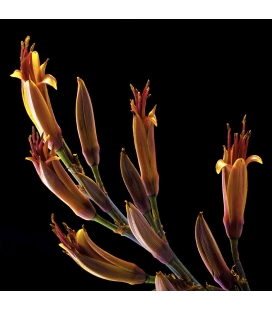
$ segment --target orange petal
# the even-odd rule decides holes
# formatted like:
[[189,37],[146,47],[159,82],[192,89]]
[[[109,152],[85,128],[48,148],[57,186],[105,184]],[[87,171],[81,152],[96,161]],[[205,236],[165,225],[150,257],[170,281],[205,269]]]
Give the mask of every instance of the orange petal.
[[260,157],[256,155],[252,155],[248,157],[245,162],[247,166],[250,162],[257,162],[261,164],[263,164],[261,157]]
[[230,170],[231,168],[232,167],[223,160],[221,159],[219,160],[218,160],[215,167],[217,174],[219,174],[223,168],[227,166]]
[[42,79],[38,84],[37,82],[37,86],[39,86],[41,83],[46,84],[51,86],[55,89],[57,90],[57,83],[56,78],[49,74],[45,74]]

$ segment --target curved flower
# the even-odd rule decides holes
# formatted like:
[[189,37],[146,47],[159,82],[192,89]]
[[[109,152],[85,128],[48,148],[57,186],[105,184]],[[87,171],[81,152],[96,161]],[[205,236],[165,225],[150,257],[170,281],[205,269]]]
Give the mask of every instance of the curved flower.
[[35,136],[34,127],[33,132],[29,139],[32,157],[28,157],[25,159],[32,161],[37,172],[41,180],[52,192],[72,209],[76,215],[86,220],[91,220],[96,216],[96,211],[94,207],[87,197],[82,193],[69,176],[59,161],[54,148],[54,146],[49,153],[48,148],[48,139],[44,140],[42,137],[40,140],[37,132]]
[[234,285],[234,279],[229,268],[228,268],[215,240],[210,230],[208,225],[205,220],[201,211],[196,221],[195,230],[195,235],[197,247],[201,257],[204,263],[216,282],[223,288],[226,290],[232,289]]
[[145,282],[147,278],[147,276],[145,272],[135,264],[122,260],[106,252],[96,245],[89,237],[85,229],[81,229],[77,232],[71,229],[66,224],[62,223],[69,234],[67,236],[63,233],[55,221],[52,214],[52,221],[53,225],[51,224],[53,231],[61,241],[60,245],[71,258],[81,267],[88,272],[100,278],[111,281],[124,282],[132,285],[137,284],[141,284]]
[[56,121],[51,105],[46,84],[51,86],[57,90],[56,79],[51,75],[45,74],[45,70],[48,60],[48,58],[41,66],[38,53],[34,50],[34,43],[31,47],[29,53],[28,50],[30,37],[28,36],[23,43],[21,41],[21,54],[20,58],[21,66],[21,70],[15,70],[11,76],[21,79],[21,87],[23,102],[26,110],[30,118],[39,132],[40,136],[43,132],[45,138],[50,134],[50,147],[52,143],[58,151],[62,145],[62,137],[61,130]]
[[131,85],[131,88],[134,96],[134,100],[131,100],[131,107],[133,114],[133,129],[134,143],[136,151],[142,179],[148,196],[158,195],[159,187],[159,176],[157,171],[156,158],[156,154],[154,136],[154,125],[157,126],[157,120],[155,114],[156,106],[151,110],[147,117],[145,114],[146,101],[149,96],[149,82],[148,80],[141,96],[140,92]]
[[222,185],[224,208],[224,216],[223,220],[228,237],[232,239],[236,239],[240,237],[242,233],[244,221],[244,213],[248,188],[247,165],[251,162],[257,162],[262,164],[262,159],[256,155],[252,155],[246,158],[246,155],[251,131],[245,132],[246,126],[246,115],[245,115],[242,122],[242,132],[239,139],[237,132],[234,135],[234,142],[231,147],[231,138],[230,133],[231,129],[227,123],[228,135],[228,142],[227,149],[223,145],[223,159],[218,160],[216,164],[216,171],[219,175],[222,169]]

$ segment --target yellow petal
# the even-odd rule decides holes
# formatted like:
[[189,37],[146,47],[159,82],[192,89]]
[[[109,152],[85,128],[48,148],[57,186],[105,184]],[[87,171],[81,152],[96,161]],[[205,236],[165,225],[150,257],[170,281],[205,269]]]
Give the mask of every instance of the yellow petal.
[[224,167],[228,165],[227,164],[224,160],[220,159],[221,160],[218,160],[215,167],[217,174],[219,174]]
[[22,80],[22,72],[20,70],[16,70],[9,76],[13,77],[18,78]]
[[45,74],[42,79],[41,82],[37,83],[37,86],[41,84],[42,83],[52,86],[53,88],[57,90],[57,83],[56,78],[49,74]]
[[257,162],[261,164],[263,164],[261,157],[260,157],[256,155],[252,155],[248,157],[245,162],[247,166],[250,162]]
[[149,111],[148,117],[152,122],[156,127],[157,125],[157,119],[155,114],[156,106],[156,104],[150,112]]
[[35,81],[36,83],[40,82],[41,78],[40,69],[40,61],[39,56],[37,51],[33,51],[32,54],[32,64],[33,72],[35,77]]

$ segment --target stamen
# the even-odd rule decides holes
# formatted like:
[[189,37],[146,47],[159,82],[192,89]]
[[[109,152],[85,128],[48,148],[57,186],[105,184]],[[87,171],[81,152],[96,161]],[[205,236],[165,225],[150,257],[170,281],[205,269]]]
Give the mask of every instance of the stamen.
[[231,163],[231,138],[230,133],[231,129],[228,123],[225,125],[227,125],[228,135],[227,140],[228,156],[228,163],[232,164]]
[[235,162],[238,157],[238,142],[239,138],[238,137],[238,133],[234,133],[234,138],[233,151],[232,158],[232,162],[231,164]]
[[246,127],[246,114],[243,118],[242,123],[243,124],[242,127],[242,131],[244,131],[245,133]]

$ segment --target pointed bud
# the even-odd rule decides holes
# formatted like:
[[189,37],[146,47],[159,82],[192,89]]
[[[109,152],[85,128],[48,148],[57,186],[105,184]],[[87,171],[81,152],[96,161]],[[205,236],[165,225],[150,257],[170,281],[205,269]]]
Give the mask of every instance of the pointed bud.
[[108,197],[94,181],[85,175],[80,173],[76,173],[77,177],[79,178],[82,183],[84,187],[84,191],[85,191],[87,196],[99,206],[103,211],[107,213],[111,211],[112,210],[112,206],[110,201]]
[[78,77],[77,79],[78,83],[78,88],[76,102],[76,120],[78,133],[80,140],[83,154],[87,163],[91,166],[95,164],[99,164],[100,158],[100,149],[97,138],[95,122],[92,104],[88,91],[83,80]]
[[130,228],[133,234],[140,244],[148,251],[157,259],[164,264],[169,264],[173,258],[173,254],[167,242],[160,238],[154,231],[151,227],[148,222],[138,209],[130,202],[126,202],[127,216]]
[[122,177],[125,184],[133,200],[134,204],[141,213],[144,214],[150,210],[151,209],[149,201],[143,184],[140,176],[138,172],[126,154],[124,149],[122,149],[120,159],[120,165]]
[[155,281],[156,291],[177,291],[177,290],[167,277],[161,272],[157,272],[156,274]]
[[224,260],[215,240],[203,216],[202,211],[198,217],[196,222],[195,231],[195,236],[198,250],[204,263],[216,282],[223,288],[226,290],[232,289],[234,285],[234,279],[231,273]]

